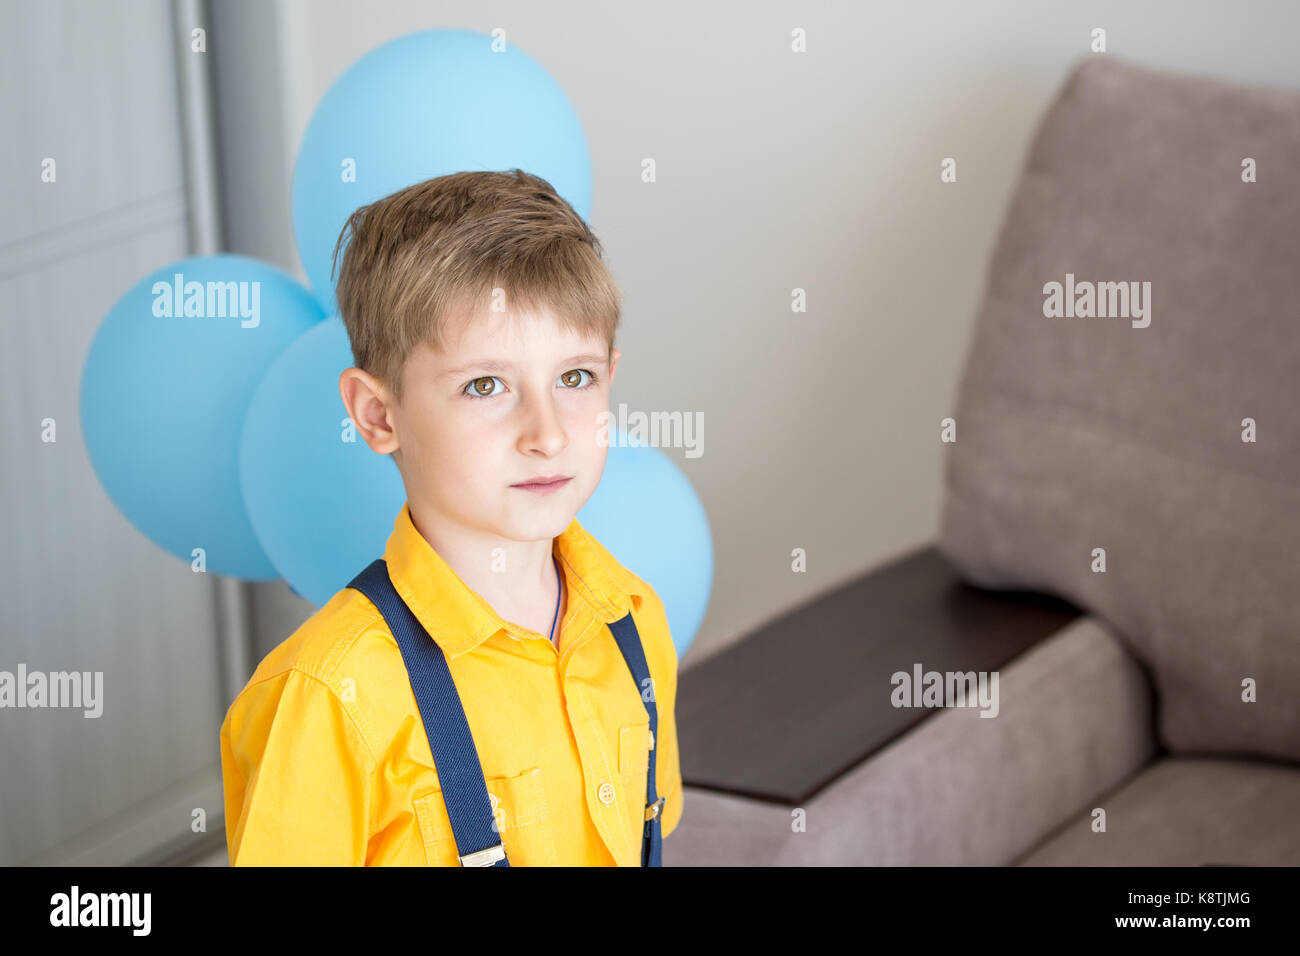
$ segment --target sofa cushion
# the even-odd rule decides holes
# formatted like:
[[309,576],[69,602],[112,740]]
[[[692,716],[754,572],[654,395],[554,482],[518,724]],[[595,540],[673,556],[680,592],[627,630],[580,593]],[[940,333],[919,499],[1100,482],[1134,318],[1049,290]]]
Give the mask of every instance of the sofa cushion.
[[[946,489],[939,548],[969,581],[987,587],[1028,588],[1054,592],[1108,622],[1152,671],[1159,700],[1158,736],[1169,751],[1252,754],[1300,761],[1300,184],[1300,96],[1142,68],[1102,55],[1077,66],[1041,123],[998,239],[955,407],[956,441],[944,446]],[[1053,282],[1074,294],[1068,316],[1052,317]],[[1135,282],[1126,315],[1117,285]],[[1254,160],[1257,182],[1242,181],[1246,159]],[[1089,310],[1086,283],[1104,291]]]
[[[1130,866],[1300,866],[1300,770],[1289,765],[1241,760],[1202,758],[1168,758],[1159,760],[1113,792],[1096,799],[1035,848],[1016,861],[1017,865]],[[1105,832],[1093,831],[1094,807],[1105,810]]]

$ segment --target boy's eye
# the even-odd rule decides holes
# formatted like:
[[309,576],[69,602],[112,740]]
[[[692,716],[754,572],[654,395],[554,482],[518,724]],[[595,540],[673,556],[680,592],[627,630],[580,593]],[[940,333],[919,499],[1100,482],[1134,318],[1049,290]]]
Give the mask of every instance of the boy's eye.
[[[563,373],[556,382],[561,386],[571,390],[579,390],[591,387],[596,384],[596,375],[588,369],[574,369]],[[494,389],[492,383],[501,381],[497,376],[485,376],[473,380],[467,384],[464,392],[467,397],[476,398],[494,397],[502,393]],[[583,382],[583,375],[587,376],[587,381]]]
[[501,381],[495,376],[486,376],[474,380],[469,383],[466,388],[466,393],[471,395],[471,397],[491,397],[498,393],[493,391],[491,383]]

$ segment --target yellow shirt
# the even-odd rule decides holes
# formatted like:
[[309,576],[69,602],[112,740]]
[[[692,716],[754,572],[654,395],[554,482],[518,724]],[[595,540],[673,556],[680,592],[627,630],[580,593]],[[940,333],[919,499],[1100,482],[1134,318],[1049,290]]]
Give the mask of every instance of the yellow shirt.
[[[660,831],[668,836],[683,811],[674,712],[678,662],[662,602],[650,586],[624,568],[575,520],[554,542],[568,594],[558,647],[545,636],[504,620],[455,573],[414,527],[407,503],[398,515],[384,555],[395,588],[445,654],[476,746],[510,865],[640,865],[649,745],[656,746],[657,794],[665,798]],[[378,609],[356,589],[343,588],[263,660],[226,714],[220,733],[227,841],[231,865],[459,865],[457,850],[427,738],[400,650]],[[659,739],[651,742],[646,704],[607,624],[632,611],[652,679]]]

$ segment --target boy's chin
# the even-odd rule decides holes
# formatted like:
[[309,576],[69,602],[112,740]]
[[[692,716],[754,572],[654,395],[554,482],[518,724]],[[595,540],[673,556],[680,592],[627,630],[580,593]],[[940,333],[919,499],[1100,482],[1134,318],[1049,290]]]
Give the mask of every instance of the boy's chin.
[[[553,538],[561,534],[569,527],[575,514],[569,505],[557,502],[552,504],[538,502],[532,504],[526,509],[514,509],[508,528],[503,530],[509,538],[519,541],[533,541]],[[520,513],[527,510],[532,513]]]

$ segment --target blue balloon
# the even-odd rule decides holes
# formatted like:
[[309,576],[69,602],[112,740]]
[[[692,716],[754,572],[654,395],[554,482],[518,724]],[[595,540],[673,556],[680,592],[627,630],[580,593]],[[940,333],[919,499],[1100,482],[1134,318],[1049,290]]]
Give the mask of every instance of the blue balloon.
[[296,593],[320,607],[375,558],[382,556],[396,517],[406,499],[400,473],[390,455],[376,455],[352,427],[339,392],[339,373],[354,364],[346,329],[338,317],[332,315],[295,341],[266,373],[249,404],[239,448],[239,475],[251,522],[271,562]]
[[436,29],[403,36],[366,53],[334,82],[314,111],[296,157],[292,187],[292,213],[297,249],[314,292],[329,313],[337,312],[331,269],[335,245],[351,212],[416,182],[458,171],[521,169],[546,179],[583,219],[588,219],[591,200],[591,167],[586,140],[578,116],[563,90],[539,64],[514,46],[493,50],[504,42],[487,34],[465,30]]
[[249,580],[273,579],[278,575],[254,533],[239,488],[236,449],[247,406],[264,372],[299,335],[323,318],[323,311],[308,291],[290,275],[268,264],[234,254],[186,258],[160,269],[135,284],[109,311],[92,341],[82,373],[79,400],[82,433],[92,468],[115,506],[142,533],[159,546],[189,563],[202,548],[206,571]]
[[679,660],[693,641],[703,619],[711,592],[713,573],[713,543],[705,509],[686,476],[666,454],[651,446],[632,444],[623,432],[612,426],[605,468],[595,492],[578,513],[578,521],[625,567],[652,586],[662,600]]

